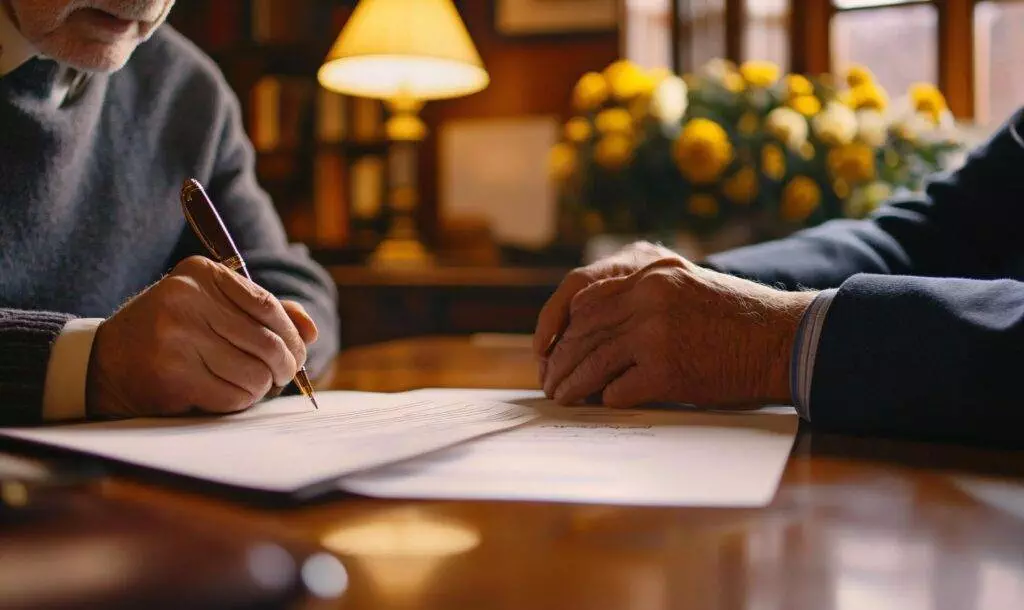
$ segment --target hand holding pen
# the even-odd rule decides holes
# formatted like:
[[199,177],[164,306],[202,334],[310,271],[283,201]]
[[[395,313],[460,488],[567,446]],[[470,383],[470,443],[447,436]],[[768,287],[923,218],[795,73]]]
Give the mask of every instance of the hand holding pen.
[[227,413],[246,409],[277,387],[284,386],[299,374],[306,360],[306,345],[316,341],[317,331],[313,321],[298,303],[282,301],[227,266],[205,257],[195,256],[181,261],[168,275],[133,298],[97,328],[88,369],[86,405],[89,415],[96,417],[119,417],[184,414],[195,409],[211,413]]

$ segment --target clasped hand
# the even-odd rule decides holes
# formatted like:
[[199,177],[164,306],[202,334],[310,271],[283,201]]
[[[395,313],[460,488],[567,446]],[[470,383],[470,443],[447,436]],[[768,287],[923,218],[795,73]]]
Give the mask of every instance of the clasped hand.
[[607,406],[630,407],[655,402],[679,402],[703,406],[738,407],[790,401],[789,374],[790,358],[799,320],[814,297],[814,292],[783,292],[759,284],[699,267],[665,248],[647,243],[636,243],[612,257],[570,273],[540,313],[533,345],[539,359],[541,382],[546,395],[565,405],[597,397]]
[[202,257],[191,257],[178,264],[167,276],[130,300],[115,314],[100,324],[95,337],[87,377],[86,405],[90,416],[115,417],[182,414],[194,409],[215,413],[227,413],[245,409],[271,392],[288,384],[306,360],[306,345],[316,340],[317,330],[313,321],[298,302],[281,301],[249,280],[219,264]]

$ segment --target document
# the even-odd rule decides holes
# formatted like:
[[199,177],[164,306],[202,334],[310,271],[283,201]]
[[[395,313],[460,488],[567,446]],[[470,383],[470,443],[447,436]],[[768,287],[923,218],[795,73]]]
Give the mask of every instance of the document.
[[483,402],[500,401],[532,408],[540,415],[528,424],[410,460],[342,478],[338,483],[343,489],[368,496],[387,498],[446,498],[549,501],[635,505],[725,507],[754,507],[767,505],[774,495],[798,429],[798,418],[792,407],[773,407],[755,411],[705,412],[679,407],[649,410],[622,410],[599,407],[558,407],[536,391],[422,390],[404,394],[426,400]]
[[523,424],[536,416],[531,409],[511,403],[480,400],[458,395],[434,398],[424,395],[380,394],[349,392],[318,392],[321,409],[314,411],[306,397],[298,396],[273,399],[235,415],[180,418],[148,418],[36,428],[0,428],[0,435],[81,452],[207,481],[262,491],[297,493],[320,482],[335,490],[334,482],[343,475],[420,455],[478,436]]

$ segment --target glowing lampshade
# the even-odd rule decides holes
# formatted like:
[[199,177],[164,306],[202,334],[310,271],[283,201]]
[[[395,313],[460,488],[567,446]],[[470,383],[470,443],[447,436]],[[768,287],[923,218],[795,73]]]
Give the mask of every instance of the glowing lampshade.
[[398,98],[424,100],[455,97],[476,92],[488,86],[489,78],[478,53],[457,11],[450,0],[361,0],[335,42],[318,73],[318,81],[327,89],[349,95],[387,99]]

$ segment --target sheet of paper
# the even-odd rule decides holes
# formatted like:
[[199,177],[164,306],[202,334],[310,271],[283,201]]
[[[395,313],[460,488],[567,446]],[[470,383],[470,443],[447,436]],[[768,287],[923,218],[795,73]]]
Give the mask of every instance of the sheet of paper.
[[404,394],[434,400],[505,401],[534,408],[540,416],[528,424],[404,462],[343,478],[338,484],[344,489],[369,496],[386,497],[524,500],[643,505],[756,507],[768,504],[775,493],[797,431],[798,418],[792,407],[774,407],[751,412],[701,412],[680,407],[654,410],[615,410],[599,407],[558,407],[536,392],[479,390],[423,390]]
[[307,398],[296,396],[269,400],[241,413],[224,417],[150,418],[38,428],[0,428],[0,434],[223,484],[267,491],[294,492],[316,483],[329,482],[349,473],[405,459],[446,447],[473,437],[525,423],[536,415],[530,409],[509,403],[484,401],[455,396],[433,398],[424,395],[376,394],[349,392],[318,392],[320,411],[314,411]]

